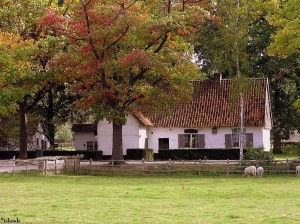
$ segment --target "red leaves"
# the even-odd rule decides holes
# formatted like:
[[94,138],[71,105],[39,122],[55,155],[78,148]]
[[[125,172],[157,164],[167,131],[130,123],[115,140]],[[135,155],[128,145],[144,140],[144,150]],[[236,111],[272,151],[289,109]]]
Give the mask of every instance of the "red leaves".
[[222,24],[221,23],[221,18],[217,16],[213,15],[211,15],[209,19],[209,20],[214,22],[218,25]]
[[120,60],[121,63],[127,67],[132,66],[137,66],[144,67],[148,66],[148,61],[146,53],[142,51],[138,50],[133,50],[133,51],[127,54],[122,58]]
[[49,28],[55,31],[56,33],[61,34],[64,30],[66,19],[58,15],[57,11],[53,9],[47,8],[45,17],[38,19],[36,22],[38,26],[41,30]]

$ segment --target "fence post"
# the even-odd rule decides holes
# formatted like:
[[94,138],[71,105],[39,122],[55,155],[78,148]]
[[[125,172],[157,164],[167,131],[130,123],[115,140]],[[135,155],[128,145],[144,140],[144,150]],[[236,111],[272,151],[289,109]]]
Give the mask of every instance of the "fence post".
[[47,176],[47,159],[45,159],[44,163],[45,161],[45,173]]
[[80,156],[81,155],[77,154],[77,159],[76,157],[77,163],[77,174],[81,173],[80,172]]
[[168,172],[169,176],[171,172],[171,159],[169,159]]
[[286,166],[287,171],[286,169],[287,172],[287,175],[289,175],[289,159],[287,159],[286,162],[287,165]]
[[201,173],[202,161],[203,160],[199,159],[199,168],[198,175],[201,175]]
[[55,173],[57,176],[57,158],[55,158]]
[[228,177],[229,174],[229,159],[227,159],[226,168],[226,173]]
[[26,176],[28,176],[28,163],[27,162],[25,163],[26,169]]
[[74,158],[73,161],[74,165],[73,166],[73,173],[76,174],[76,158]]
[[114,174],[114,161],[112,159],[111,162],[112,160],[111,165],[111,169],[113,176]]
[[12,173],[14,177],[15,174],[15,156],[13,156],[13,168]]
[[67,172],[67,159],[65,157],[64,161],[65,165],[65,175]]
[[142,173],[144,176],[145,172],[145,167],[144,158],[142,158]]
[[90,169],[89,170],[89,174],[91,174],[92,164],[92,158],[90,158],[89,165]]

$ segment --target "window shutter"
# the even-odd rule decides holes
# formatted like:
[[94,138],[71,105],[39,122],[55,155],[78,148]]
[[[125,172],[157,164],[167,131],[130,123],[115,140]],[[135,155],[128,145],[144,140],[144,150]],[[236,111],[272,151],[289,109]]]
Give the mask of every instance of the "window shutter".
[[205,148],[205,135],[203,134],[198,134],[197,137],[197,148]]
[[253,133],[246,133],[246,146],[253,146]]
[[185,142],[185,135],[183,134],[179,134],[178,137],[178,148],[184,148]]
[[225,134],[225,148],[232,148],[232,135],[230,134]]

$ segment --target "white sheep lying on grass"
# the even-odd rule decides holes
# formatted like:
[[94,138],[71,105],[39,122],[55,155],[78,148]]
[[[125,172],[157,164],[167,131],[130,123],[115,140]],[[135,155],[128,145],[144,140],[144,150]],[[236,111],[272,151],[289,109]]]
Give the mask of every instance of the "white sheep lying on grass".
[[299,178],[300,176],[300,166],[296,166],[296,174]]
[[264,168],[262,167],[258,167],[256,171],[256,173],[258,177],[262,177],[264,173]]
[[244,171],[244,174],[242,175],[249,177],[249,175],[257,176],[256,175],[256,167],[254,166],[248,166],[250,167],[246,167]]

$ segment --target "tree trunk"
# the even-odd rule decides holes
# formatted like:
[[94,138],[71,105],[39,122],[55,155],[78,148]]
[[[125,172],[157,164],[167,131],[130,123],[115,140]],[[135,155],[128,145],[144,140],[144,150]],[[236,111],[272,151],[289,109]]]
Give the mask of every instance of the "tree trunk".
[[283,152],[281,148],[281,136],[279,132],[274,129],[274,142],[273,149],[273,153],[278,154],[284,153]]
[[26,108],[26,104],[24,103],[20,103],[19,106],[19,110],[20,128],[20,139],[19,144],[20,142],[19,151],[19,158],[22,159],[26,159],[28,158],[27,153],[28,127],[28,118]]
[[47,114],[46,127],[46,131],[48,135],[51,139],[50,142],[51,146],[54,146],[55,128],[54,123],[53,125],[54,113],[54,102],[52,90],[50,90],[48,94],[48,101]]
[[122,129],[123,125],[115,124],[117,123],[113,122],[113,139],[112,156],[111,160],[117,160],[116,164],[117,163],[122,163],[123,160],[124,162],[123,152],[122,135]]

